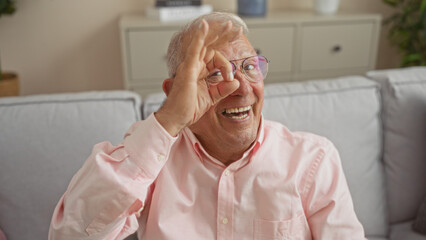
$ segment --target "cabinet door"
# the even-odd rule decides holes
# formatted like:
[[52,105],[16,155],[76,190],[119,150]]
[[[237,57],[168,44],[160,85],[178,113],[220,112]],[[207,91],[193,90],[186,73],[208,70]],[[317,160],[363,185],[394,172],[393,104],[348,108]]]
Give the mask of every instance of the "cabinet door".
[[144,82],[155,82],[160,81],[160,85],[164,79],[168,77],[168,72],[166,62],[166,56],[168,45],[172,36],[176,29],[164,29],[158,30],[142,29],[128,30],[128,46],[126,50],[128,54],[126,55],[130,58],[128,62],[130,63],[127,70],[129,74],[130,81],[133,82]]
[[293,26],[285,26],[253,25],[249,25],[249,32],[248,37],[253,46],[257,50],[259,50],[259,54],[265,56],[271,61],[269,65],[269,74],[273,75],[276,74],[290,73],[292,70],[292,66],[294,38],[294,31],[295,31]]
[[302,33],[302,43],[301,66],[301,71],[321,70],[368,67],[370,64],[374,24],[368,23],[360,23],[325,25],[309,25],[303,26]]

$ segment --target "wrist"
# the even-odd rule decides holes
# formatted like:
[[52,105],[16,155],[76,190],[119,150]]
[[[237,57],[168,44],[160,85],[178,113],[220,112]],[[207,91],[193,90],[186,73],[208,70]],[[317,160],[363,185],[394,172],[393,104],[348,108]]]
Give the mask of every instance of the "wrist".
[[158,122],[172,137],[176,137],[185,126],[186,125],[180,124],[179,125],[179,121],[176,119],[176,115],[173,114],[168,112],[163,107],[153,114]]

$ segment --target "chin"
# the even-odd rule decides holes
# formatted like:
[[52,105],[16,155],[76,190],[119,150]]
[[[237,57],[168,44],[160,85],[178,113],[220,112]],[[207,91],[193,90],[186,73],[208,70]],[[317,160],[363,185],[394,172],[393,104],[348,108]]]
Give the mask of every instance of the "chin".
[[225,142],[239,148],[243,147],[247,147],[251,145],[256,139],[257,135],[257,128],[255,132],[254,129],[253,129],[242,131],[233,131],[227,132],[225,139],[222,140]]

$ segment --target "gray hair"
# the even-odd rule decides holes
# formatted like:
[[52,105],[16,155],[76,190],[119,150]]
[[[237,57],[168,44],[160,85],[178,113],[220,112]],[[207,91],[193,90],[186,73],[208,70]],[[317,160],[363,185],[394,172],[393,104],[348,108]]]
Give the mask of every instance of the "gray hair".
[[202,19],[204,19],[208,22],[217,22],[222,23],[226,22],[231,21],[234,27],[242,27],[244,36],[248,34],[248,28],[246,24],[240,17],[236,15],[231,13],[219,12],[214,12],[209,14],[204,15],[197,18],[188,23],[172,36],[170,43],[168,47],[167,56],[167,64],[169,77],[174,77],[178,68],[179,64],[183,61],[184,57],[184,47],[182,43],[184,36],[191,33],[192,29],[197,26],[201,23]]

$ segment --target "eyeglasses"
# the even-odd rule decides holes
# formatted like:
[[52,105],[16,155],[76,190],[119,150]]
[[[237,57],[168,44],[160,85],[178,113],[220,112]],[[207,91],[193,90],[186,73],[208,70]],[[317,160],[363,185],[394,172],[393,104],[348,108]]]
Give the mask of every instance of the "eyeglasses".
[[[256,83],[261,81],[266,77],[268,70],[268,65],[269,61],[266,57],[259,55],[253,56],[242,59],[235,60],[229,61],[232,65],[234,77],[237,70],[237,66],[235,62],[242,61],[240,67],[240,71],[245,74],[245,75],[250,82]],[[207,83],[211,85],[217,84],[224,80],[222,76],[220,71],[216,69],[214,72],[210,73],[206,79]]]

